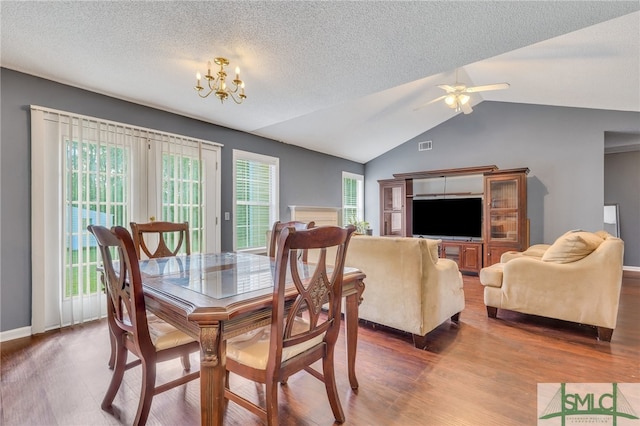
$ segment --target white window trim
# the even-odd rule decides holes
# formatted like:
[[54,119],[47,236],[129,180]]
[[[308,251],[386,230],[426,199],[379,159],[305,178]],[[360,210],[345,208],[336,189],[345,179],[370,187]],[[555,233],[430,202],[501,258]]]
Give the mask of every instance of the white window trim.
[[[259,162],[275,166],[276,170],[274,179],[275,199],[272,208],[272,217],[274,222],[279,216],[279,158],[255,153],[251,152],[234,149],[232,153],[232,162],[233,166],[232,175],[232,199],[233,203],[232,210],[232,228],[233,250],[237,252],[237,231],[236,216],[237,196],[236,189],[237,175],[236,164],[237,160],[242,160]],[[265,252],[267,246],[264,247],[239,250],[243,252],[249,252],[260,253]]]

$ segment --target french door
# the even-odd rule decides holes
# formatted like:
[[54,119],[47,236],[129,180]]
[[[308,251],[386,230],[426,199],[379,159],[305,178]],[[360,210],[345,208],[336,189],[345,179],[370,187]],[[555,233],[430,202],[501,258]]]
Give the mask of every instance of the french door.
[[130,221],[145,222],[156,219],[177,222],[189,221],[193,252],[219,250],[219,174],[218,165],[220,145],[155,131],[36,107],[32,107],[32,212],[32,248],[33,312],[32,331],[36,332],[98,318],[106,315],[106,302],[97,270],[101,261],[95,241],[86,229],[89,224],[129,227]]

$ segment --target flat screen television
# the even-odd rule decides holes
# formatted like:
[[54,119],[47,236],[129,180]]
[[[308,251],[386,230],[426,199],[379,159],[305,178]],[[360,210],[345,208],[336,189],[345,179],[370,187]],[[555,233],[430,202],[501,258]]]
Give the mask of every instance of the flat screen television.
[[482,238],[482,197],[469,198],[425,199],[414,199],[412,214],[412,234],[418,236],[476,238]]

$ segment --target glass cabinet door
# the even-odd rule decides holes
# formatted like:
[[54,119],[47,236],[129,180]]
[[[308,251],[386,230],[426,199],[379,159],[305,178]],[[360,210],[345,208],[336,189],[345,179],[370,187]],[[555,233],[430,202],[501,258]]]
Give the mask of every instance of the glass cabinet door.
[[520,228],[521,212],[519,212],[519,182],[517,177],[512,179],[492,179],[488,180],[488,187],[487,200],[488,224],[486,237],[491,241],[514,242],[518,242],[520,237],[519,232]]
[[384,210],[401,210],[402,206],[402,187],[394,186],[390,187],[383,188],[383,194]]
[[494,171],[485,175],[484,207],[484,230],[483,234],[484,246],[484,267],[500,262],[502,254],[507,251],[522,251],[528,247],[527,195],[527,180],[528,168],[521,168],[498,171]]
[[400,236],[404,235],[404,217],[405,213],[404,204],[405,200],[404,181],[395,181],[380,182],[381,212],[381,219],[382,219],[380,235],[393,235]]

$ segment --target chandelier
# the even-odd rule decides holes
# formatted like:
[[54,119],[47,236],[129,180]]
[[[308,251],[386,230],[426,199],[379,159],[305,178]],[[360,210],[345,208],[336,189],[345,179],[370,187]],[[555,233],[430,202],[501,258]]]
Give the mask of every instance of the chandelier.
[[224,68],[229,65],[229,61],[225,58],[221,57],[216,57],[213,62],[220,67],[216,74],[212,76],[211,69],[211,62],[209,61],[207,65],[208,71],[204,77],[207,81],[208,91],[201,84],[201,73],[196,73],[197,83],[194,88],[201,98],[205,98],[214,93],[217,98],[223,103],[227,98],[231,97],[235,103],[240,104],[247,98],[244,91],[245,87],[245,83],[240,78],[240,71],[239,67],[235,67],[235,77],[232,81],[232,88],[227,87],[226,80],[227,74]]

